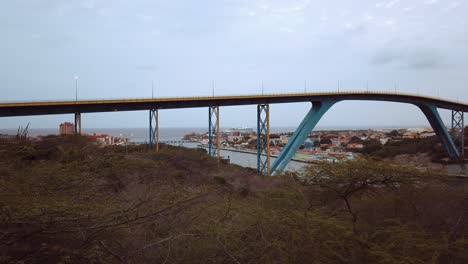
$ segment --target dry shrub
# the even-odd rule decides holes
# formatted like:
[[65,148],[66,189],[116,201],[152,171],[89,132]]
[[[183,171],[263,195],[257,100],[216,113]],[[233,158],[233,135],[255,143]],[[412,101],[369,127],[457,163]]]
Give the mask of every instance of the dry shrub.
[[388,164],[365,161],[312,167],[301,176],[259,177],[251,170],[220,163],[198,151],[164,146],[159,153],[145,150],[144,146],[114,147],[98,147],[78,138],[62,138],[50,137],[39,143],[24,142],[0,146],[0,263],[467,263],[467,191],[465,182]]

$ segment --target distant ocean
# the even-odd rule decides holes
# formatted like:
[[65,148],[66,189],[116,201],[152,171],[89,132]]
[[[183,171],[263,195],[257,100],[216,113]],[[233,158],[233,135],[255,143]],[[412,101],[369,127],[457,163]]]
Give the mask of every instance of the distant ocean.
[[[147,142],[149,137],[149,128],[83,128],[83,132],[87,134],[108,134],[114,136],[127,138],[132,142]],[[184,135],[192,133],[207,133],[207,128],[199,128],[160,128],[160,140],[163,141],[180,140]],[[58,128],[56,129],[29,128],[29,136],[50,135],[57,135],[59,132]],[[371,127],[360,127],[319,127],[314,131],[333,130],[366,130],[372,128]],[[275,133],[294,132],[296,128],[294,127],[271,127],[271,133]],[[0,134],[7,134],[14,135],[18,131],[15,129],[0,129]],[[408,127],[390,127],[372,127],[374,129],[387,129],[410,128]],[[253,128],[254,132],[257,129]],[[413,127],[419,127],[418,125]],[[223,129],[229,129],[228,127]]]

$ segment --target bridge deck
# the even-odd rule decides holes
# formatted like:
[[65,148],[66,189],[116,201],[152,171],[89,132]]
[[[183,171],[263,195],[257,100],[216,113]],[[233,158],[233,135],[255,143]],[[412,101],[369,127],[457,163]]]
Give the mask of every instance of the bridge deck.
[[339,92],[335,93],[314,93],[282,94],[250,95],[199,97],[186,97],[142,99],[102,100],[70,101],[40,102],[0,103],[0,117],[11,116],[41,115],[79,113],[102,112],[144,110],[157,108],[162,109],[182,108],[205,107],[216,105],[223,106],[246,105],[272,103],[287,103],[320,101],[329,100],[334,101],[357,100],[383,101],[416,104],[429,104],[441,108],[468,112],[468,104],[442,99],[427,96],[397,93],[375,92]]

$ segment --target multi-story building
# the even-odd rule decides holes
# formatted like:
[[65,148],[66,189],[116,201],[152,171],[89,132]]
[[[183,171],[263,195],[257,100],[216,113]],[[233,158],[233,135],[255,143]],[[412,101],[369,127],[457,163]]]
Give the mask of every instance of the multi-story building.
[[73,135],[75,133],[74,124],[69,122],[67,122],[60,124],[59,129],[59,131],[60,135]]

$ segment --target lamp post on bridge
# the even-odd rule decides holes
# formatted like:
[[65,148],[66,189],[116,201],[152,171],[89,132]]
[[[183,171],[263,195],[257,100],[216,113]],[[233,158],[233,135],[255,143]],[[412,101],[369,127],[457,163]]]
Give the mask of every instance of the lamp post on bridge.
[[[79,112],[75,112],[75,120],[74,125],[75,135],[80,135],[82,134],[81,123],[81,113]],[[75,81],[75,102],[77,102],[78,88],[78,81],[79,77],[75,75],[74,77]]]
[[79,77],[78,76],[74,76],[75,82],[75,101],[77,102],[78,87],[78,81]]

